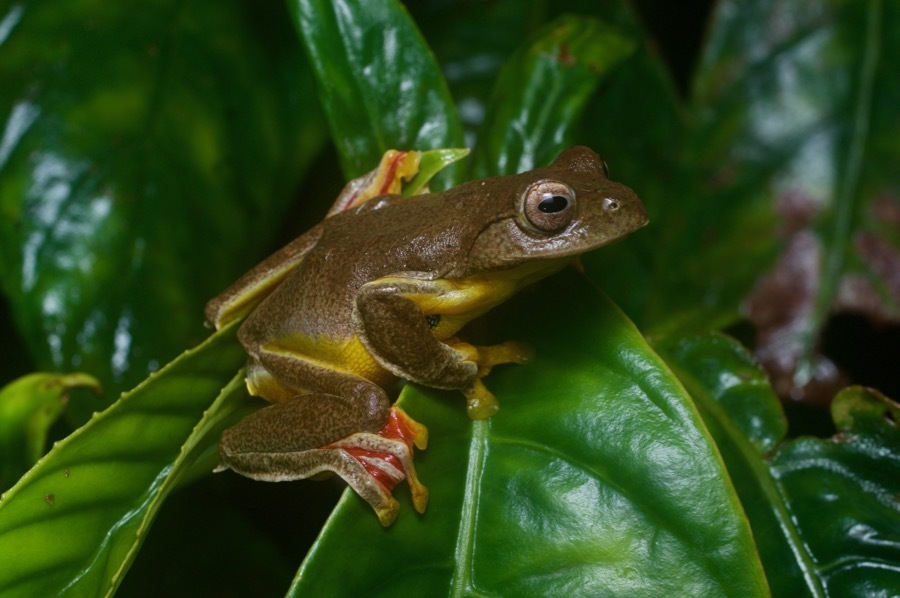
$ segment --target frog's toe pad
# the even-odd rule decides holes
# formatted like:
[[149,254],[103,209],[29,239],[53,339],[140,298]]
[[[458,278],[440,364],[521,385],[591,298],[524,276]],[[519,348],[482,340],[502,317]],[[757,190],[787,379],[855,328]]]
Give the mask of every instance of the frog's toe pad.
[[467,413],[470,419],[475,420],[480,420],[489,418],[496,414],[499,409],[499,404],[494,396],[485,386],[480,379],[475,379],[471,386],[463,390],[467,403]]

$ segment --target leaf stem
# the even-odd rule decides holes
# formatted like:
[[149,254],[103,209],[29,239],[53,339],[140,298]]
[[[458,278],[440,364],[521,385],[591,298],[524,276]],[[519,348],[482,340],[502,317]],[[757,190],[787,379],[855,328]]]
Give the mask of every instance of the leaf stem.
[[[846,254],[859,195],[859,186],[867,138],[869,133],[874,84],[881,45],[882,0],[870,0],[866,16],[865,33],[865,44],[859,76],[854,115],[851,126],[848,152],[844,172],[835,201],[835,213],[823,267],[821,287],[812,316],[811,330],[820,330],[837,294],[842,271],[846,261]],[[807,367],[799,370],[801,375],[805,368],[807,374],[812,375],[808,360],[813,347],[807,347]]]

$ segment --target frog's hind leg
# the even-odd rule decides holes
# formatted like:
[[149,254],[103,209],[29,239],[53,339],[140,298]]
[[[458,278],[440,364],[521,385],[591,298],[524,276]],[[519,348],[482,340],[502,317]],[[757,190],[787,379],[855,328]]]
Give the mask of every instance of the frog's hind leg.
[[[427,441],[427,430],[396,407],[390,409],[386,394],[380,387],[365,379],[318,365],[293,355],[269,353],[258,363],[251,359],[251,376],[256,365],[261,365],[269,372],[283,372],[284,360],[291,361],[291,373],[315,374],[317,389],[309,394],[301,394],[258,410],[224,433],[220,442],[221,469],[231,469],[244,476],[263,481],[284,481],[307,478],[325,472],[337,473],[372,506],[383,525],[389,525],[396,516],[398,505],[391,493],[394,486],[405,478],[409,483],[415,508],[422,513],[427,503],[428,491],[418,480],[413,463],[413,445],[424,448]],[[300,380],[275,380],[261,377],[268,384],[299,384]]]
[[310,419],[299,424],[306,428],[320,430],[322,441],[318,446],[346,436],[341,426],[349,425],[351,433],[360,431],[373,432],[382,428],[387,422],[390,405],[389,397],[380,386],[358,375],[332,367],[298,353],[273,346],[250,348],[247,383],[251,394],[262,396],[275,403],[301,395],[308,399],[313,395],[326,395],[348,403],[348,408],[340,410],[340,416],[329,416],[332,405],[321,405],[313,408]]
[[404,479],[408,481],[416,510],[423,513],[427,503],[428,491],[418,480],[413,461],[413,444],[423,449],[427,441],[427,430],[396,407],[391,409],[387,424],[377,432],[361,432],[351,423],[358,417],[353,402],[331,395],[311,394],[301,396],[260,409],[223,433],[220,445],[221,469],[230,469],[249,478],[264,481],[287,481],[308,478],[327,472],[337,473],[365,500],[371,505],[383,525],[390,525],[396,517],[399,505],[392,495],[393,487]]

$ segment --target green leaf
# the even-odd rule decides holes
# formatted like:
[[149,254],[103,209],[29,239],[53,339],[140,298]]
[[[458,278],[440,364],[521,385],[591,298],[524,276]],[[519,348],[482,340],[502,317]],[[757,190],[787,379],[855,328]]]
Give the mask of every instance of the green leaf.
[[0,388],[0,490],[7,488],[38,460],[44,452],[49,428],[64,411],[68,403],[70,390],[77,388],[89,388],[97,392],[101,391],[99,382],[92,377],[82,373],[66,374],[37,373],[24,376]]
[[757,362],[747,350],[734,339],[721,333],[706,333],[654,339],[654,345],[692,395],[705,421],[721,448],[726,435],[745,443],[742,453],[756,457],[771,455],[786,436],[787,425],[781,405]]
[[[310,86],[309,70],[283,7],[260,7],[251,2],[221,4],[211,0],[179,4],[158,0],[142,3],[141,8],[92,0],[26,0],[5,3],[0,11],[0,214],[0,281],[18,327],[39,369],[87,371],[98,377],[112,397],[137,383],[187,346],[203,338],[202,304],[259,256],[273,227],[280,223],[294,187],[325,133],[313,98],[296,92]],[[76,414],[75,421],[86,419],[92,408]]]
[[830,439],[800,438],[786,445],[772,462],[772,473],[789,503],[792,520],[796,522],[803,545],[810,551],[813,567],[805,574],[816,577],[825,590],[820,595],[839,596],[865,596],[892,595],[900,585],[900,441],[900,406],[874,390],[852,386],[841,392],[832,403],[832,414],[839,433]]
[[558,9],[557,5],[550,7],[544,2],[523,2],[519,0],[492,0],[488,2],[457,2],[453,3],[433,1],[409,3],[408,7],[438,59],[456,104],[468,144],[474,147],[486,116],[486,105],[500,69],[522,42],[535,32],[535,28],[553,20],[547,8]]
[[211,336],[204,344],[182,355],[61,442],[0,499],[0,593],[6,596],[109,595],[116,589],[135,554],[163,498],[200,462],[210,468],[206,454],[216,444],[220,431],[234,420],[236,410],[243,405],[242,375],[234,376],[245,356],[235,341],[233,326]]
[[432,179],[438,173],[451,164],[466,157],[470,152],[467,148],[459,149],[439,149],[422,151],[418,172],[404,185],[401,193],[405,198],[419,193]]
[[418,517],[398,488],[404,509],[393,527],[382,530],[369,507],[354,495],[345,495],[298,574],[291,595],[317,595],[367,593],[426,595],[766,595],[766,584],[748,527],[714,446],[684,390],[619,310],[573,274],[561,275],[509,308],[511,314],[555,304],[563,296],[567,307],[546,318],[533,318],[528,329],[511,324],[537,351],[533,364],[496,370],[486,381],[501,401],[501,411],[488,421],[467,422],[462,395],[407,387],[400,401],[406,410],[430,429],[430,447],[417,455],[417,469],[432,493],[427,513]]
[[289,5],[318,79],[318,90],[347,179],[355,178],[370,169],[387,149],[420,150],[463,146],[462,129],[445,81],[433,56],[405,9],[397,1],[361,2],[341,0],[290,0]]
[[780,393],[801,396],[802,389],[817,376],[836,371],[818,355],[821,331],[829,314],[842,310],[862,311],[877,320],[900,322],[900,294],[895,275],[900,254],[897,212],[900,183],[895,166],[900,160],[900,114],[895,108],[900,80],[900,5],[876,0],[861,2],[822,1],[786,4],[772,0],[749,3],[725,0],[717,5],[695,84],[691,108],[692,125],[681,148],[681,176],[666,182],[671,192],[651,219],[662,224],[653,238],[653,281],[643,294],[653,303],[651,327],[701,327],[733,323],[742,305],[759,330],[759,350]]
[[616,29],[596,19],[580,16],[564,16],[542,29],[531,42],[516,53],[503,68],[496,82],[486,118],[486,131],[481,134],[474,160],[475,179],[500,174],[514,174],[550,163],[561,150],[572,143],[575,127],[589,98],[601,80],[635,49],[634,41]]
[[805,574],[812,566],[812,557],[804,544],[791,514],[790,507],[770,474],[767,460],[785,439],[787,424],[781,406],[764,373],[748,351],[731,338],[720,334],[701,334],[666,338],[657,342],[656,346],[693,398],[727,466],[731,478],[750,519],[756,543],[773,593],[780,596],[823,595],[823,588],[816,579]]
[[854,387],[836,396],[831,409],[839,433],[831,439],[801,438],[783,444],[787,424],[778,401],[765,376],[749,354],[733,340],[721,335],[691,335],[661,344],[663,353],[694,399],[721,452],[749,517],[773,594],[787,596],[886,595],[900,584],[900,500],[900,435],[897,428],[900,407],[874,391]]

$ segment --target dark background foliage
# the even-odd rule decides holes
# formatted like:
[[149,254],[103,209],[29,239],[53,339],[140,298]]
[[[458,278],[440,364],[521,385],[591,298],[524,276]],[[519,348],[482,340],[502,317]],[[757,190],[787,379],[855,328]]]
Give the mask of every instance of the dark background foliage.
[[[86,0],[69,4],[0,3],[6,19],[27,4],[29,24],[48,36],[15,47],[39,67],[24,67],[8,54],[0,59],[5,85],[45,108],[24,150],[0,174],[7,189],[23,184],[22,171],[46,183],[2,204],[0,327],[0,383],[34,370],[86,371],[103,380],[105,396],[75,390],[66,416],[51,433],[59,439],[169,359],[203,339],[202,304],[248,267],[320,218],[348,175],[369,168],[348,160],[345,148],[330,146],[323,116],[312,91],[314,78],[285,8],[278,3],[154,5],[144,12]],[[896,274],[857,295],[836,292],[841,280],[831,279],[834,302],[783,285],[803,280],[804,239],[841,237],[828,215],[818,220],[803,193],[747,192],[767,185],[807,131],[784,126],[795,138],[761,139],[749,134],[733,147],[727,143],[752,106],[753,93],[774,85],[764,67],[742,63],[756,46],[740,36],[741,27],[767,38],[757,42],[787,64],[804,54],[790,50],[802,44],[828,11],[783,16],[747,11],[731,20],[711,2],[640,2],[631,5],[648,32],[646,40],[617,2],[410,2],[408,8],[441,66],[459,110],[467,143],[483,121],[487,95],[502,66],[529,36],[563,12],[599,14],[647,44],[594,92],[576,140],[598,146],[617,178],[639,190],[654,217],[653,232],[584,262],[589,272],[690,379],[687,346],[666,344],[673,330],[724,329],[756,351],[786,403],[792,437],[811,432],[823,438],[836,431],[827,407],[838,388],[850,383],[875,386],[893,398],[899,396]],[[203,477],[167,502],[121,589],[123,595],[164,594],[277,594],[285,589],[341,490],[339,483],[266,485],[230,476]],[[866,228],[853,247],[864,259],[896,265],[897,215],[874,209],[852,221]],[[74,198],[113,196],[120,206],[106,221],[90,220],[104,204],[65,203],[54,213],[43,201],[65,186]],[[898,94],[890,76],[879,76],[872,127]],[[856,59],[829,55],[815,67],[835,68],[834,85],[817,91],[822,102],[846,84],[838,67]],[[46,148],[54,148],[67,170],[41,179],[37,167]],[[840,129],[853,110],[838,104],[813,131]],[[476,173],[496,168],[485,140],[474,157]],[[808,338],[792,345],[776,343],[791,326],[810,327]],[[832,446],[813,442],[793,446],[789,453],[827,454]],[[862,20],[866,11],[847,10],[846,2],[821,3]],[[875,2],[888,24],[897,21],[892,5]],[[654,80],[652,58],[659,57],[669,73]],[[882,52],[896,45],[896,35],[885,26]],[[78,56],[76,69],[60,68],[59,56]],[[222,211],[211,216],[203,204],[221,199]],[[778,444],[778,432],[768,430],[759,443]],[[847,252],[850,271],[860,270],[857,253]],[[628,77],[647,79],[640,95]],[[152,99],[161,88],[177,102]],[[702,198],[719,197],[712,211]],[[865,29],[861,21],[840,34]],[[31,118],[25,103],[19,118]],[[151,118],[132,118],[143,109]],[[38,282],[23,279],[39,271]]]
[[[686,94],[690,84],[691,72],[698,59],[703,34],[712,2],[696,0],[675,4],[648,0],[635,3],[635,7],[643,18],[660,55],[671,69],[673,80],[680,93]],[[303,198],[277,237],[272,239],[271,249],[295,236],[306,224],[315,220],[315,210],[306,204],[311,199],[318,207],[327,206],[330,201],[328,194],[338,188],[343,177],[337,167],[337,158],[332,148],[323,147],[315,163],[314,171],[324,175],[303,180],[295,195]],[[46,342],[39,339],[25,340],[21,327],[16,325],[8,296],[0,294],[0,338],[5,349],[3,361],[0,365],[0,380],[10,380],[39,368],[48,368],[52,362],[46,358],[43,350],[34,348]],[[430,28],[440,29],[440,20],[429,16],[429,10],[409,3],[414,16],[423,16],[417,21],[427,36]],[[124,390],[142,379],[144,372],[138,371],[113,383],[111,391]],[[284,16],[276,9],[274,17],[270,14],[267,22],[264,17],[258,17],[264,35],[268,35],[273,26],[270,22]],[[153,359],[156,364],[174,356],[182,344],[175,341],[167,354],[154,354]],[[211,295],[216,293],[229,275],[221,275],[217,281],[204,284]],[[474,2],[466,14],[475,19],[480,6]],[[238,258],[247,267],[260,255]],[[280,36],[291,36],[294,32],[286,31],[280,25],[275,28]],[[140,285],[150,287],[162,283],[152,280],[140,281]],[[546,8],[533,10],[536,15],[550,14]],[[531,29],[540,23],[533,23]]]

